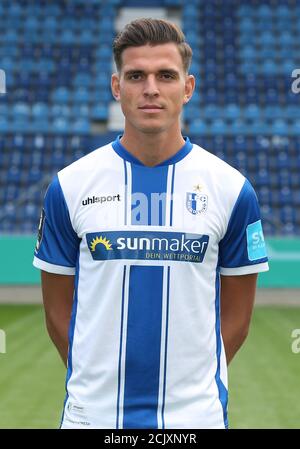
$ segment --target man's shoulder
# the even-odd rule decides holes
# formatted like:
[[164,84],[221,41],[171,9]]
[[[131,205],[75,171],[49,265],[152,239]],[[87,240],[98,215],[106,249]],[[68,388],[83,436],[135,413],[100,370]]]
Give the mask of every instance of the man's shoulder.
[[227,204],[227,209],[230,211],[238,198],[246,180],[245,176],[236,169],[223,160],[198,145],[193,146],[194,152],[193,150],[194,155],[190,163],[193,171],[195,167],[199,167],[199,171],[201,174],[199,177],[199,182],[204,184],[210,192],[214,194],[215,199],[221,208],[220,203],[224,205]]
[[196,156],[203,167],[204,163],[205,168],[208,172],[212,172],[213,174],[218,176],[221,175],[227,177],[234,177],[238,179],[245,179],[244,175],[235,168],[228,163],[212,153],[197,144],[193,144],[195,158]]

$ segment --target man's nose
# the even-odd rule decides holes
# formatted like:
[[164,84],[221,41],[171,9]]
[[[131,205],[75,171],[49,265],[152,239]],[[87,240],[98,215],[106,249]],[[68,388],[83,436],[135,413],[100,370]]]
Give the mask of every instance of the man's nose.
[[144,95],[147,96],[156,96],[159,94],[159,90],[157,85],[157,81],[155,77],[155,76],[150,75],[146,78],[144,88]]

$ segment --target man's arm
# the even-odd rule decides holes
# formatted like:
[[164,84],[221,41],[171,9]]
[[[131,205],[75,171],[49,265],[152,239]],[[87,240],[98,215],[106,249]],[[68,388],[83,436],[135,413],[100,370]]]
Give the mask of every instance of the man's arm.
[[54,274],[43,271],[41,273],[43,299],[45,312],[46,324],[49,335],[56,347],[66,366],[67,366],[68,346],[68,331],[71,314],[73,300],[74,286],[74,276],[70,275],[66,275]]
[[221,331],[226,353],[227,363],[228,365],[243,343],[247,336],[248,332],[254,303],[256,286],[257,274],[248,274],[250,275],[230,276],[221,276]]

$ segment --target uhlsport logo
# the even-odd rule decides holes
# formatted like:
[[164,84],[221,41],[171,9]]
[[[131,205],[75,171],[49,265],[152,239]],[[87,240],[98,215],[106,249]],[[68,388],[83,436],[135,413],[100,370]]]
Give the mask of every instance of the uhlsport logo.
[[83,200],[82,201],[82,205],[84,206],[97,203],[103,204],[117,201],[121,201],[120,194],[116,194],[116,195],[99,196],[101,197],[95,196],[89,197]]
[[88,247],[93,260],[100,261],[122,259],[174,261],[202,263],[209,243],[209,235],[189,234],[176,232],[142,231],[107,231],[109,232],[87,233],[86,238]]

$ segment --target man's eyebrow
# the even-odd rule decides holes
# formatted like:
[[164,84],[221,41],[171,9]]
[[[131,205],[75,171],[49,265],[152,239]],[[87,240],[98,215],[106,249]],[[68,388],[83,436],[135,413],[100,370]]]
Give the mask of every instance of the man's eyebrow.
[[[179,75],[179,73],[177,70],[169,68],[164,68],[159,70],[158,69],[157,73],[168,73],[174,75]],[[124,72],[126,76],[134,74],[144,74],[145,72],[144,70],[138,69],[132,69]]]
[[162,69],[157,72],[160,73],[169,73],[174,75],[178,75],[180,73],[177,70],[169,68],[164,68],[166,69]]
[[124,74],[126,75],[137,74],[141,74],[145,72],[142,70],[137,69],[133,69],[131,70],[125,71]]

